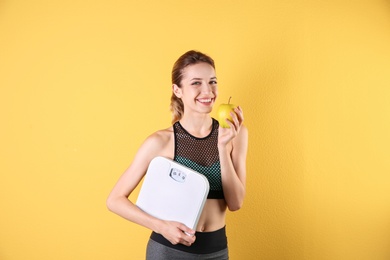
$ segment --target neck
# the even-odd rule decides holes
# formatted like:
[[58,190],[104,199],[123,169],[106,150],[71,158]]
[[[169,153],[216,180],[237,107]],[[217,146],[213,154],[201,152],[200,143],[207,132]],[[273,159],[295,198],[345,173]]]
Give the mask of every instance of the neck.
[[183,116],[181,120],[180,119],[180,123],[188,132],[197,137],[203,137],[207,136],[210,132],[212,127],[212,119],[209,114],[205,116],[194,117],[192,116],[191,118]]

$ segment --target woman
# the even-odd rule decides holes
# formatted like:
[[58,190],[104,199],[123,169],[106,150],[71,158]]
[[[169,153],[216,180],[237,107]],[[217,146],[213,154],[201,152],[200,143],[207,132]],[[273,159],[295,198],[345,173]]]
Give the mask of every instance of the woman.
[[[220,128],[218,122],[209,115],[218,96],[214,60],[208,56],[196,51],[189,51],[181,56],[174,65],[172,72],[172,87],[171,108],[173,115],[173,126],[156,132],[149,136],[140,147],[128,169],[123,174],[114,187],[107,200],[107,205],[110,210],[128,220],[153,230],[147,246],[146,258],[151,260],[164,259],[228,259],[228,251],[225,227],[225,219],[227,208],[232,211],[238,210],[242,206],[245,193],[246,171],[246,159],[248,140],[248,131],[243,125],[243,110],[238,106],[232,113],[232,120],[225,119],[231,128]],[[180,223],[173,221],[166,221],[154,218],[141,210],[127,199],[144,176],[151,160],[157,156],[161,156],[174,160],[203,174],[208,178],[210,185],[210,191],[196,229],[193,230]]]

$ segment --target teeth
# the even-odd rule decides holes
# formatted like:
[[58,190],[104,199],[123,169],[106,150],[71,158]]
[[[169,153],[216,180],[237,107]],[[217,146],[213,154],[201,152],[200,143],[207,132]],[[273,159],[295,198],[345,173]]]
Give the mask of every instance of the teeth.
[[211,102],[212,99],[210,98],[208,99],[199,99],[200,102],[204,103]]

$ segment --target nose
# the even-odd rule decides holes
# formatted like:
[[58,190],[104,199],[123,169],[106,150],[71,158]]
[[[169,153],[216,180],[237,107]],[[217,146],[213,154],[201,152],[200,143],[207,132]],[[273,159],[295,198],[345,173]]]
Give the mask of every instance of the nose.
[[206,93],[207,94],[212,92],[212,86],[210,84],[206,83],[204,85],[203,83],[202,89],[202,93]]

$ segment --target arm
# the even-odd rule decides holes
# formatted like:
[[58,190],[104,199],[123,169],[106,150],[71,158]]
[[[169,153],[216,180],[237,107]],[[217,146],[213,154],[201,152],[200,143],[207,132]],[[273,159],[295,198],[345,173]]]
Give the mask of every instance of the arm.
[[189,236],[184,233],[185,232],[193,234],[196,233],[191,229],[180,223],[172,221],[166,221],[155,218],[140,209],[128,199],[130,195],[143,178],[147,170],[148,165],[153,158],[161,154],[161,152],[166,146],[166,142],[162,136],[156,133],[147,138],[138,151],[134,158],[133,162],[120,178],[107,198],[107,206],[109,210],[130,221],[143,226],[156,232],[161,234],[173,244],[181,243],[188,246],[192,244],[195,240],[195,236]]
[[221,167],[222,183],[226,202],[229,210],[234,211],[240,209],[244,200],[246,187],[246,161],[248,142],[248,131],[246,127],[242,125],[243,119],[243,113],[240,107],[234,109],[234,113],[232,113],[232,121],[227,121],[231,128],[219,128],[219,136],[218,145]]

